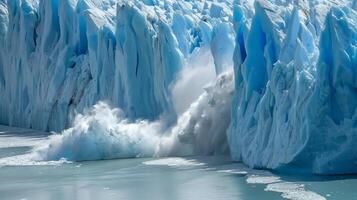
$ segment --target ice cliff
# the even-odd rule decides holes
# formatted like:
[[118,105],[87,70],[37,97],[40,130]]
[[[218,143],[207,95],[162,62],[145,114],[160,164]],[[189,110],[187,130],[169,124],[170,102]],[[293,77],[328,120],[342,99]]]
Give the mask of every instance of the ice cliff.
[[234,12],[234,22],[237,35],[234,57],[235,68],[235,95],[232,107],[232,122],[228,134],[232,157],[241,160],[253,167],[265,167],[283,170],[306,171],[324,174],[357,172],[356,155],[357,150],[353,145],[357,143],[356,120],[356,76],[357,12],[351,8],[351,2],[333,1],[299,1],[276,4],[266,1],[261,1],[254,4],[255,14],[250,16],[248,11],[240,6],[236,6]]
[[[110,101],[112,105],[123,109],[127,117],[133,119],[141,118],[153,120],[164,114],[173,115],[173,107],[168,89],[178,71],[183,68],[183,60],[200,47],[211,48],[216,62],[217,71],[221,72],[230,64],[234,46],[234,37],[233,26],[228,22],[232,11],[225,7],[226,3],[212,3],[176,1],[129,1],[95,0],[0,0],[1,39],[0,82],[1,94],[0,123],[44,130],[61,130],[70,124],[74,112],[80,112],[101,100]],[[177,116],[171,116],[174,120]]]
[[[53,137],[48,145],[35,152],[42,159],[59,159],[63,157],[76,160],[162,155],[212,154],[226,152],[227,142],[233,159],[242,161],[252,167],[328,174],[357,172],[357,150],[354,146],[357,142],[357,25],[357,0],[235,0],[177,1],[137,0],[133,1],[117,0],[0,0],[0,123],[9,125],[56,131],[72,126],[61,135]],[[101,103],[89,109],[99,101],[107,101],[113,109]],[[212,85],[201,90],[210,81]]]

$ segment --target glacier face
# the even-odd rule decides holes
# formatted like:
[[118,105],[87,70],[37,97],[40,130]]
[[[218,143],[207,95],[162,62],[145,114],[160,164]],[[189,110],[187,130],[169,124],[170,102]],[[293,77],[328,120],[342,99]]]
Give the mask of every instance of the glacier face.
[[[44,130],[60,131],[74,123],[72,128],[65,130],[61,136],[54,136],[46,147],[36,150],[39,159],[59,159],[63,157],[73,160],[87,160],[137,156],[209,154],[225,152],[227,142],[233,159],[242,161],[252,167],[309,172],[322,174],[357,173],[356,155],[356,106],[357,28],[357,0],[266,0],[231,0],[174,1],[138,0],[134,1],[114,0],[0,0],[0,123]],[[218,76],[214,84],[205,91],[198,90],[206,83],[213,80]],[[106,101],[112,106],[121,109],[113,109],[101,103],[86,111],[99,101]],[[227,73],[234,64],[234,74]],[[191,64],[201,67],[186,67]],[[84,111],[86,115],[75,115]]]
[[[225,71],[233,62],[226,58],[234,53],[234,34],[233,27],[229,20],[233,14],[230,9],[232,2],[225,3],[172,1],[128,1],[98,0],[0,0],[1,44],[0,74],[1,90],[0,123],[37,129],[59,131],[68,126],[77,112],[81,112],[101,100],[109,101],[113,106],[122,108],[129,119],[141,118],[154,120],[163,115],[171,116],[173,122],[176,118],[169,88],[177,74],[183,67],[185,59],[202,47],[210,49],[216,61],[217,71]],[[206,16],[214,15],[214,18],[208,17],[202,20]],[[222,41],[230,45],[225,45]]]
[[253,167],[265,167],[283,170],[305,171],[323,174],[346,173],[357,173],[356,154],[357,149],[352,145],[357,143],[356,120],[356,85],[355,70],[357,66],[356,53],[357,31],[356,27],[357,18],[356,11],[350,8],[350,2],[334,1],[298,1],[294,3],[276,4],[266,1],[261,1],[254,4],[255,15],[249,16],[244,8],[237,6],[235,10],[236,49],[234,54],[235,66],[235,81],[236,92],[232,106],[232,121],[228,136],[232,155],[235,159],[243,161]]

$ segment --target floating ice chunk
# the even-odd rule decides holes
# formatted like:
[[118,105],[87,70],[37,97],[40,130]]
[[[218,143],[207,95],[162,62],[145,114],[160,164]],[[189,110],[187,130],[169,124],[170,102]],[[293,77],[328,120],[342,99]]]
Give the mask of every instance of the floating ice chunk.
[[268,191],[282,193],[282,197],[286,199],[295,200],[325,200],[325,197],[322,196],[314,192],[305,189],[305,187],[303,184],[283,181],[280,177],[274,175],[264,171],[259,173],[257,172],[251,171],[246,181],[250,184],[262,184],[266,185],[265,191]]
[[185,167],[198,166],[202,166],[205,164],[203,163],[197,162],[196,160],[192,159],[187,159],[178,157],[176,158],[166,158],[154,160],[147,161],[143,162],[143,164],[148,165],[158,165],[174,167]]
[[279,182],[281,181],[280,177],[276,176],[270,176],[254,175],[249,175],[247,179],[247,183],[254,184],[267,184]]
[[305,188],[303,184],[299,184],[287,182],[278,182],[280,183],[276,183],[268,184],[266,188],[264,189],[267,191],[277,192],[282,193],[282,197],[286,199],[295,200],[326,200],[326,198],[314,192],[305,190]]

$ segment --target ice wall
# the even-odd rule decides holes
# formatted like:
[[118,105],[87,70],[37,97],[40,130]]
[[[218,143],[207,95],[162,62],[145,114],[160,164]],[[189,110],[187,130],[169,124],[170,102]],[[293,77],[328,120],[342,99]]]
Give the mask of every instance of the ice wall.
[[140,118],[154,120],[164,115],[175,122],[176,116],[172,102],[169,87],[175,79],[177,74],[183,67],[183,63],[203,46],[210,51],[216,63],[217,73],[224,71],[233,63],[229,57],[233,54],[234,42],[234,33],[232,24],[230,23],[232,2],[172,1],[145,1],[89,0],[0,0],[0,124],[59,131],[68,126],[77,112],[81,112],[102,99],[116,107],[120,107],[128,118],[134,120]]
[[301,171],[324,174],[345,173],[357,173],[356,156],[356,149],[353,144],[357,144],[356,119],[356,85],[355,70],[357,66],[356,53],[357,31],[356,27],[357,17],[356,11],[351,8],[351,1],[288,1],[281,3],[277,1],[255,1],[253,16],[244,7],[237,5],[234,10],[234,19],[236,34],[236,46],[234,55],[236,90],[232,108],[232,122],[228,134],[231,151],[233,158],[243,161],[252,167],[265,167],[282,170]]
[[[55,143],[46,152],[52,152],[47,158],[58,158],[66,155],[66,150],[79,145],[91,146],[92,140],[71,143],[87,133],[102,142],[90,153],[80,152],[79,156],[70,159],[93,159],[136,156],[141,153],[151,155],[159,149],[167,155],[184,154],[212,154],[224,150],[226,136],[225,131],[228,126],[227,137],[232,157],[254,167],[328,174],[357,172],[355,143],[356,139],[356,54],[357,28],[356,0],[246,0],[166,1],[142,0],[131,1],[121,0],[0,0],[0,123],[9,125],[59,131],[75,122],[70,130],[64,131],[59,144]],[[229,71],[233,64],[234,68],[235,91],[232,99],[230,90],[217,87],[213,90],[186,96],[185,91],[195,91],[214,75]],[[120,117],[114,116],[110,122],[95,118],[100,112],[96,110],[89,112],[90,119],[73,120],[75,115],[103,100],[121,111]],[[123,143],[121,137],[131,138],[136,135],[149,143]],[[162,132],[151,137],[142,133],[137,122],[145,122],[149,132]],[[163,128],[158,130],[152,128],[151,124],[159,121]],[[193,70],[187,65],[197,63],[201,66]],[[116,153],[107,152],[106,146],[112,146]],[[114,131],[118,139],[108,141]],[[93,128],[89,130],[81,128],[80,123]],[[98,106],[112,114],[112,109]],[[133,126],[139,131],[128,131]],[[106,126],[111,127],[112,132],[106,130]],[[206,60],[215,64],[205,64]],[[166,134],[169,138],[160,138]]]

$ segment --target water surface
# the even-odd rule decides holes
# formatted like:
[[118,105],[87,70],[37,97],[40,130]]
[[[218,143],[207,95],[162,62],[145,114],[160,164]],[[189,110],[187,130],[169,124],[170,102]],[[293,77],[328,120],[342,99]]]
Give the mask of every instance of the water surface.
[[337,200],[348,199],[357,199],[357,180],[356,176],[331,176],[327,177],[282,175],[263,170],[252,170],[239,163],[232,162],[229,157],[218,156],[210,157],[162,158],[141,158],[69,163],[53,162],[43,163],[30,162],[19,155],[26,154],[35,146],[40,144],[46,140],[48,134],[29,130],[0,127],[0,199],[9,200],[16,200],[25,199],[29,200],[66,199],[99,199],[104,200],[108,199],[135,200],[147,199],[151,200],[180,200],[184,199],[228,200],[232,199],[247,200],[271,199],[275,200],[284,199],[333,199]]

